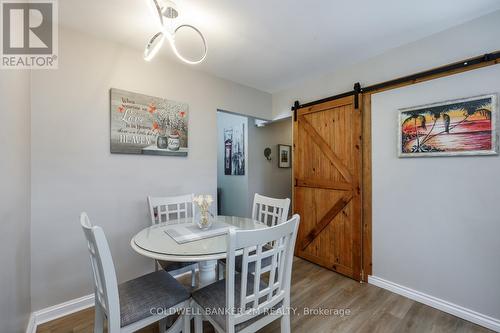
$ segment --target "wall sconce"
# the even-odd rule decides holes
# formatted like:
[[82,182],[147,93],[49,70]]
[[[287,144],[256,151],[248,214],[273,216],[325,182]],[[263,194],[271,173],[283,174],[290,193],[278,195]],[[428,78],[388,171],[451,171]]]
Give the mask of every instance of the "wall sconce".
[[264,154],[265,158],[269,161],[271,160],[271,154],[272,152],[271,148],[267,147],[264,150]]

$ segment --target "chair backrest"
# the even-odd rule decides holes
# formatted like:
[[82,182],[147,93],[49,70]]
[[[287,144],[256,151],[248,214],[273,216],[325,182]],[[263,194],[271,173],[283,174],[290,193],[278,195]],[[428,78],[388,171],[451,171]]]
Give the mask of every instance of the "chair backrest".
[[252,219],[266,224],[269,226],[273,226],[282,223],[286,221],[288,217],[290,203],[290,199],[279,199],[267,197],[256,193],[254,197],[252,213]]
[[[228,249],[226,275],[226,301],[228,312],[226,326],[231,333],[233,326],[269,311],[280,302],[283,302],[282,306],[286,308],[290,303],[290,287],[294,248],[300,219],[299,215],[295,214],[290,220],[272,227],[262,229],[241,231],[230,229],[227,238]],[[236,252],[242,249],[242,267],[241,274],[236,275],[235,268]],[[241,286],[239,296],[235,291],[235,278],[241,279]],[[265,273],[269,273],[269,279],[268,284],[261,284],[261,275]],[[252,264],[254,274],[249,274]]]
[[180,219],[194,216],[194,207],[193,202],[194,194],[189,194],[185,195],[168,197],[154,197],[148,196],[148,202],[151,220],[152,225],[159,223],[168,222],[174,219]]
[[92,270],[95,296],[95,302],[96,306],[100,306],[103,311],[108,317],[108,326],[113,326],[114,329],[109,331],[114,331],[120,328],[120,311],[117,280],[116,274],[109,246],[102,228],[97,226],[92,226],[86,213],[82,212],[80,216],[80,222],[86,239],[89,252]]

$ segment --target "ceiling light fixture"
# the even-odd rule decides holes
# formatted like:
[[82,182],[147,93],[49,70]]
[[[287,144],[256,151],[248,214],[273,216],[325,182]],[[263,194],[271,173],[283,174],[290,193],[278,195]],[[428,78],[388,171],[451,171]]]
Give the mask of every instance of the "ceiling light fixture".
[[[146,46],[144,53],[144,59],[149,62],[158,52],[161,48],[165,39],[167,39],[175,55],[182,61],[192,65],[201,63],[206,58],[207,52],[207,44],[205,39],[200,30],[193,26],[188,24],[183,24],[175,28],[173,25],[173,20],[178,17],[179,13],[174,2],[170,0],[149,0],[153,2],[155,11],[158,15],[162,30],[151,37]],[[195,31],[200,37],[203,43],[203,53],[202,57],[196,60],[191,60],[181,55],[176,46],[175,41],[175,36],[178,31],[185,28],[190,29]]]

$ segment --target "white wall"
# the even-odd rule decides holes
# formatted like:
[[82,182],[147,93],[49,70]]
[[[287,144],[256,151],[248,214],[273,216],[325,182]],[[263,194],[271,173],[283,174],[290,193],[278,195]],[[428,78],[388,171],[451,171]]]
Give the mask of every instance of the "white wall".
[[[165,195],[194,192],[216,194],[217,154],[216,109],[234,110],[259,117],[268,118],[271,108],[271,95],[204,74],[188,66],[170,62],[157,58],[149,64],[143,61],[142,52],[62,28],[59,39],[60,51],[59,70],[35,71],[32,75],[32,216],[31,253],[32,257],[31,276],[32,311],[92,293],[88,256],[78,221],[79,212],[86,210],[94,223],[102,226],[107,234],[117,271],[119,281],[130,279],[153,269],[152,261],[135,254],[129,245],[130,237],[149,224],[145,200],[147,195]],[[111,87],[187,102],[189,106],[189,154],[188,158],[109,154],[109,91]]]
[[432,68],[486,53],[500,50],[500,38],[497,37],[500,30],[500,10],[491,14],[414,42],[389,51],[376,57],[332,73],[327,73],[320,77],[305,78],[303,83],[273,94],[273,118],[290,114],[290,108],[296,99],[303,103],[352,90],[355,82],[360,82],[364,86],[381,82]]
[[[248,117],[224,112],[217,112],[217,131],[218,135],[217,144],[217,186],[220,191],[221,215],[226,215],[246,217],[249,216],[248,205],[247,203],[249,199],[248,191],[249,173],[249,122]],[[242,123],[244,126],[244,132],[245,175],[225,175],[224,164],[225,146],[224,129],[236,127],[241,128]]]
[[[277,122],[271,123],[263,127],[250,126],[249,131],[249,208],[250,215],[254,194],[257,193],[276,198],[291,198],[292,179],[291,172],[291,168],[278,168],[278,144],[292,145],[292,122],[290,118]],[[264,150],[267,146],[272,149],[272,161],[267,161],[264,155]],[[253,118],[250,123],[254,123]]]
[[401,108],[495,92],[500,93],[500,67],[499,65],[373,95],[372,101],[373,203],[373,275],[495,318],[500,319],[500,261],[498,257],[500,250],[500,206],[498,202],[500,195],[500,156],[476,157],[408,158],[397,159],[397,110]]
[[21,332],[25,330],[31,307],[30,300],[30,166],[30,71],[16,70],[2,70],[0,74],[0,123],[2,127],[0,131],[1,152],[0,165],[0,309],[0,331],[5,332]]

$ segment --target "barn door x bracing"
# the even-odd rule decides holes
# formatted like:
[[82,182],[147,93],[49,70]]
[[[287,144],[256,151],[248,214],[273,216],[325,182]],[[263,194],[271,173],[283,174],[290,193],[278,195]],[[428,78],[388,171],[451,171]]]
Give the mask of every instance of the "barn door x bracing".
[[354,108],[354,96],[339,99],[296,110],[297,114],[294,124],[294,156],[293,171],[295,184],[293,193],[294,211],[301,215],[301,220],[296,248],[296,255],[310,261],[359,281],[361,277],[361,241],[362,237],[361,214],[362,140],[361,110]]

